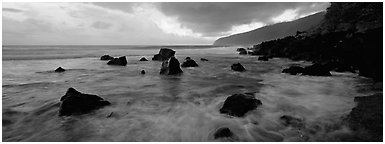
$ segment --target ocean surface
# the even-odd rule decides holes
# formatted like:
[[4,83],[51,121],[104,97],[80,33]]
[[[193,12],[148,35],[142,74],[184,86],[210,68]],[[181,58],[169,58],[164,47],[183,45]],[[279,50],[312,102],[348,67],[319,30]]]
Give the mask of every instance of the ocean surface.
[[[342,119],[355,105],[353,98],[357,96],[365,96],[378,92],[371,80],[352,73],[344,73],[332,72],[333,77],[295,76],[281,73],[282,69],[291,65],[299,65],[304,66],[312,64],[304,61],[293,61],[286,59],[274,58],[268,61],[258,61],[256,56],[238,55],[235,47],[189,46],[2,46],[2,141],[167,141],[347,141],[351,141],[354,137],[354,133],[342,123]],[[58,117],[59,101],[70,86],[83,93],[95,94],[111,102],[113,104],[84,115],[63,117]],[[165,76],[159,74],[161,62],[151,60],[152,56],[157,53],[161,47],[167,47],[175,50],[177,59],[182,63],[187,56],[195,60],[200,66],[193,68],[181,68],[185,72],[179,76]],[[254,96],[263,103],[260,107],[247,113],[244,117],[232,117],[218,112],[229,95],[246,92],[255,92]],[[115,57],[125,55],[128,62],[128,66],[108,66],[106,61],[99,60],[104,53]],[[303,120],[304,127],[285,126],[279,119],[283,114],[297,117]],[[214,132],[222,127],[228,127],[235,135],[231,138],[214,139]],[[235,72],[230,70],[230,65],[239,62],[248,70],[244,72]],[[68,70],[63,73],[52,72],[59,66]],[[150,61],[138,61],[142,56],[146,57]],[[140,70],[146,70],[145,76],[140,74]],[[210,61],[200,61],[200,58],[205,58]]]

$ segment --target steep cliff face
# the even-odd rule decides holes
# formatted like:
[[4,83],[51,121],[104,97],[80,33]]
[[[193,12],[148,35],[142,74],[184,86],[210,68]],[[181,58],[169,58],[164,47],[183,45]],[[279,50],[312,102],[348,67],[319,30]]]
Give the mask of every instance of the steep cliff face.
[[285,22],[267,26],[256,29],[248,32],[232,35],[225,37],[220,38],[214,42],[214,45],[228,45],[232,46],[236,45],[245,46],[249,46],[257,44],[264,41],[271,40],[279,38],[281,38],[292,35],[295,35],[297,31],[305,31],[311,28],[313,28],[319,24],[320,24],[324,17],[325,13],[326,12],[320,12],[300,19],[289,22]]

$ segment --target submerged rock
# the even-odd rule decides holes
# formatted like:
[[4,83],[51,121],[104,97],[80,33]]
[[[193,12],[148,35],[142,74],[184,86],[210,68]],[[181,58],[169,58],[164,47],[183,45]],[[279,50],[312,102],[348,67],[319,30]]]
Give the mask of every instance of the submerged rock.
[[382,141],[383,139],[383,96],[380,92],[379,94],[375,94],[370,96],[367,96],[355,97],[354,100],[357,104],[346,117],[345,120],[350,128],[361,133],[362,132],[366,132],[369,134],[367,135],[363,135],[361,139],[363,139],[363,141]]
[[202,58],[199,60],[204,61],[208,61],[208,59]]
[[160,69],[160,74],[169,75],[174,75],[179,74],[184,72],[181,70],[179,61],[174,57],[172,57],[167,61],[162,62],[161,71]]
[[143,57],[138,61],[149,61],[144,57]]
[[324,66],[320,64],[315,63],[317,64],[314,64],[310,66],[305,67],[303,71],[302,75],[319,76],[332,76],[327,67]]
[[59,67],[54,71],[57,72],[62,72],[67,71],[61,67]]
[[253,94],[248,94],[244,93],[246,94],[235,94],[231,96],[228,97],[225,101],[221,109],[220,108],[220,113],[222,113],[227,114],[232,116],[243,117],[247,112],[257,108],[260,105],[262,105],[261,101],[255,98]]
[[242,72],[246,70],[240,63],[235,63],[237,64],[232,64],[231,68],[232,70]]
[[302,127],[303,125],[303,121],[299,118],[297,118],[292,116],[286,115],[284,115],[280,117],[280,119],[283,125],[288,126],[298,127]]
[[67,116],[75,114],[83,114],[110,104],[111,103],[107,101],[100,97],[96,95],[86,94],[79,92],[73,88],[69,88],[64,96],[61,97],[60,102],[59,116]]
[[217,129],[215,133],[214,134],[214,139],[222,138],[225,137],[229,137],[233,136],[233,134],[230,130],[229,128],[223,127],[225,128],[221,128]]
[[304,70],[305,69],[299,66],[291,66],[291,67],[284,69],[283,69],[282,73],[288,73],[292,75],[295,75],[303,73]]
[[159,61],[163,61],[167,60],[175,55],[175,51],[171,49],[165,48],[161,48],[158,54],[154,55],[154,58],[153,56],[152,60]]
[[123,57],[115,58],[111,60],[106,64],[110,65],[119,65],[123,66],[127,65],[127,61],[125,56],[121,56]]
[[268,57],[264,56],[259,56],[258,59],[260,61],[268,61]]
[[114,59],[114,58],[108,55],[104,55],[99,59],[102,60],[110,60]]
[[182,63],[181,67],[198,67],[198,64],[192,59],[188,57],[189,59],[186,58],[186,61]]

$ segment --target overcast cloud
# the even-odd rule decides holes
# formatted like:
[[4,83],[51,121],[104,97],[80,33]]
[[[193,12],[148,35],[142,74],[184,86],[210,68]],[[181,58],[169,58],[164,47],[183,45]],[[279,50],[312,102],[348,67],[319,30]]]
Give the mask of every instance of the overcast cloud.
[[161,44],[212,44],[217,38],[228,35],[251,30],[270,24],[292,20],[317,12],[325,10],[330,4],[328,3],[118,3],[113,3],[3,3],[3,28],[3,44],[142,44],[146,45]]

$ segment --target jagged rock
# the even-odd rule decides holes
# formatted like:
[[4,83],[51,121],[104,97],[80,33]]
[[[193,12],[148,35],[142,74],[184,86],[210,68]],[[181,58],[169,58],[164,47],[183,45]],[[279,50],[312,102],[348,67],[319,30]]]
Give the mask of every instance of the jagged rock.
[[229,128],[223,127],[225,128],[221,128],[217,129],[215,133],[214,134],[214,139],[222,138],[225,137],[229,137],[233,136],[233,134],[230,130]]
[[264,56],[259,56],[258,59],[260,61],[268,61],[268,57]]
[[363,141],[382,141],[383,139],[383,97],[382,93],[378,93],[380,94],[376,94],[369,96],[367,96],[355,97],[354,100],[357,104],[351,111],[344,120],[352,130],[362,132],[366,132],[370,134],[366,135],[360,136]]
[[179,74],[184,72],[181,70],[179,61],[174,57],[172,57],[167,61],[163,61],[162,64],[160,72],[160,74],[169,75],[174,75]]
[[115,58],[111,60],[106,64],[110,65],[119,65],[123,66],[127,65],[127,61],[125,56],[121,56],[123,57]]
[[292,66],[288,68],[287,68],[282,71],[282,73],[288,73],[292,75],[295,75],[303,73],[304,70],[305,69],[299,66]]
[[246,70],[240,63],[235,63],[237,64],[232,64],[231,68],[232,70],[242,72]]
[[145,70],[143,70],[142,69],[141,74],[145,74]]
[[167,60],[175,55],[175,51],[171,49],[165,48],[161,48],[159,52],[159,54],[154,55],[154,58],[153,56],[152,60],[159,61],[163,61]]
[[100,97],[96,95],[86,94],[79,92],[73,88],[69,88],[64,96],[61,97],[60,102],[59,116],[67,116],[75,114],[83,114],[110,104],[111,103],[107,101]]
[[220,113],[222,113],[227,114],[232,116],[243,117],[247,112],[257,108],[260,105],[262,105],[261,101],[257,99],[256,100],[253,94],[244,93],[246,94],[235,94],[231,96],[228,97],[225,101],[221,109],[220,108]]
[[208,59],[202,58],[199,60],[204,61],[208,61]]
[[327,67],[324,66],[320,64],[313,64],[313,65],[305,67],[303,71],[302,75],[319,76],[332,76]]
[[114,58],[108,55],[104,55],[99,59],[102,60],[110,60],[114,59]]
[[67,71],[61,67],[59,67],[54,71],[57,72],[62,72]]
[[181,67],[198,67],[198,64],[192,59],[191,58],[189,59],[186,58],[186,61],[182,63]]
[[286,115],[284,115],[280,117],[280,119],[283,125],[288,126],[298,127],[302,127],[304,125],[302,120],[299,118],[297,118],[292,116]]
[[138,61],[149,61],[144,57],[143,57]]

